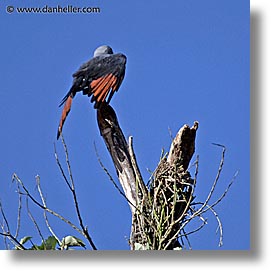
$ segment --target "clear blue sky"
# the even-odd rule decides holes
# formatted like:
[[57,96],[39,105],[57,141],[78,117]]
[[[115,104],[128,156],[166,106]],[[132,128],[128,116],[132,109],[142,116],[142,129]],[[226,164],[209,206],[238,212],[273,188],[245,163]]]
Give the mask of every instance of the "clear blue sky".
[[[9,15],[5,10],[7,5],[37,7],[61,5],[66,7],[67,1],[55,1],[28,1],[26,5],[21,1],[1,1],[0,12],[1,23],[0,28],[1,43],[0,58],[1,97],[0,122],[2,128],[0,140],[0,197],[11,227],[15,229],[17,209],[15,187],[11,182],[11,176],[15,171],[33,193],[39,198],[35,186],[35,176],[39,174],[49,207],[76,221],[72,201],[55,161],[53,144],[56,143],[59,156],[63,156],[61,141],[56,142],[56,132],[61,112],[58,104],[72,84],[72,74],[84,62],[91,58],[95,48],[103,44],[109,44],[114,51],[124,53],[128,58],[125,79],[119,91],[113,98],[111,104],[115,109],[125,136],[134,136],[134,145],[139,165],[145,181],[150,178],[147,169],[154,170],[157,165],[162,149],[169,150],[171,141],[168,128],[175,134],[183,124],[192,125],[195,120],[199,121],[195,154],[200,156],[199,174],[196,192],[197,200],[204,201],[215,177],[219,165],[221,150],[210,143],[220,143],[227,147],[224,169],[216,191],[216,198],[220,196],[236,171],[240,170],[238,177],[224,201],[216,209],[223,223],[224,235],[224,244],[222,248],[218,248],[217,224],[211,213],[207,213],[208,223],[199,233],[190,236],[192,249],[250,249],[250,220],[249,121],[249,55],[249,27],[250,13],[248,0],[235,0],[119,1],[70,1],[70,5],[100,7],[100,13],[88,14],[19,14],[15,11]],[[84,222],[88,227],[98,249],[129,249],[127,241],[130,232],[131,214],[127,203],[114,187],[98,163],[94,148],[95,142],[102,161],[116,179],[115,170],[98,130],[95,112],[88,98],[79,94],[75,99],[63,131],[69,150],[74,178]],[[52,218],[51,223],[60,238],[72,233],[71,228]],[[34,242],[39,239],[32,223],[26,218],[22,225],[20,236],[35,235]],[[43,212],[31,209],[38,220],[42,220]],[[47,236],[49,232],[42,226],[43,233]],[[5,248],[0,237],[0,249]]]

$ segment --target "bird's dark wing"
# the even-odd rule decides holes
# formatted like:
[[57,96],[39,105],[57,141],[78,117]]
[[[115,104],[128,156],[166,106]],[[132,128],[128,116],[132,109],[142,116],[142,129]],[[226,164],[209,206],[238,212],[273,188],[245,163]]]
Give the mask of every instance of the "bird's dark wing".
[[[102,57],[94,58],[93,60],[86,68],[82,68],[82,74],[85,69],[84,77],[85,81],[82,85],[83,94],[87,94],[88,96],[92,95],[91,102],[95,102],[94,108],[100,108],[101,103],[105,101],[108,95],[109,95],[107,103],[109,103],[115,91],[118,91],[123,79],[125,74],[126,58],[123,54],[114,54],[106,57]],[[73,75],[77,75],[81,72],[77,72]]]
[[123,80],[125,73],[126,60],[126,56],[122,54],[111,54],[113,55],[98,56],[83,64],[73,75],[74,79],[72,87],[62,100],[59,106],[63,105],[65,103],[59,125],[58,130],[57,137],[58,139],[62,131],[63,126],[67,116],[70,111],[73,98],[77,92],[82,91],[84,95],[92,96],[91,102],[95,102],[94,108],[100,108],[101,104],[105,101],[108,95],[107,104],[109,103],[115,91],[119,91],[118,90]]
[[114,92],[118,90],[121,84],[125,74],[126,56],[122,54],[111,54],[113,55],[100,56],[93,58],[87,62],[81,65],[79,69],[73,74],[74,79],[72,87],[62,100],[59,106],[63,105],[65,103],[69,96],[74,97],[77,91],[83,91],[84,95],[92,96],[91,102],[95,102],[95,108],[99,108],[101,103],[105,101],[110,91],[110,94],[107,103],[109,103]]

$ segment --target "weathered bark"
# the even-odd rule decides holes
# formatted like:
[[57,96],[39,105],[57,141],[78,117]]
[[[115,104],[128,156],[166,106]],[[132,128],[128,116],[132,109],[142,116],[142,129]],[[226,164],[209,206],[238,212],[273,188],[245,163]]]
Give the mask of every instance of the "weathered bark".
[[187,125],[184,125],[178,132],[171,145],[169,153],[167,158],[167,162],[171,165],[182,165],[184,170],[187,170],[190,161],[194,153],[195,149],[195,142],[196,132],[198,128],[198,123],[196,120],[191,128]]
[[103,137],[108,150],[112,158],[118,177],[130,206],[132,213],[135,212],[136,202],[137,199],[136,194],[136,178],[132,164],[129,152],[128,145],[122,131],[120,127],[115,113],[112,107],[108,105],[102,105],[101,108],[97,110],[97,119],[100,132]]
[[154,173],[148,188],[146,187],[140,174],[133,150],[131,137],[128,145],[119,124],[116,115],[112,107],[108,105],[103,105],[97,112],[98,123],[100,132],[103,137],[108,150],[112,158],[120,182],[130,206],[132,214],[132,227],[130,239],[130,243],[131,249],[173,249],[182,247],[177,240],[181,229],[181,225],[189,209],[190,204],[193,198],[193,180],[187,170],[191,159],[195,150],[195,143],[196,131],[198,127],[198,121],[191,128],[186,124],[180,129],[172,143],[168,156],[163,158],[160,162]]

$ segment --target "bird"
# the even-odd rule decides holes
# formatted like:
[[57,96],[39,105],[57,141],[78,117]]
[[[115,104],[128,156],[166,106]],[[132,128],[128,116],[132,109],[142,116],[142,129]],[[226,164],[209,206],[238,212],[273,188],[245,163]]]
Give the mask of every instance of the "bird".
[[57,140],[59,139],[66,119],[71,109],[72,101],[77,92],[81,92],[91,98],[91,103],[94,103],[94,108],[97,109],[101,108],[105,103],[109,104],[111,99],[114,94],[120,87],[125,75],[126,63],[127,59],[125,55],[121,53],[114,54],[112,48],[106,45],[103,45],[95,49],[93,58],[81,65],[77,71],[73,75],[73,82],[71,88],[61,101],[59,107],[64,105],[57,133]]

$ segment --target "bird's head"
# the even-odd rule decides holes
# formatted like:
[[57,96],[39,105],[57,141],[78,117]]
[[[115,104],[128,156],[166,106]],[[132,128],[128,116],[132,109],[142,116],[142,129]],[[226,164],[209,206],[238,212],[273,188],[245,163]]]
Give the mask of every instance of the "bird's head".
[[103,45],[99,47],[94,51],[94,57],[95,57],[108,54],[113,54],[113,52],[112,48],[106,45]]

